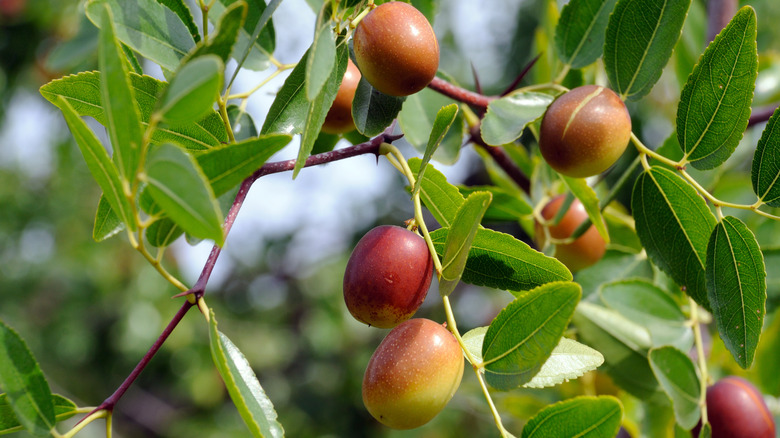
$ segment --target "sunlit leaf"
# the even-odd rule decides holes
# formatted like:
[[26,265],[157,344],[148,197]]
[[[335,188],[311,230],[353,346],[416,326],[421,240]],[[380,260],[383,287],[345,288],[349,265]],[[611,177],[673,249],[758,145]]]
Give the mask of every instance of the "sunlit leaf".
[[599,204],[599,200],[594,190],[587,184],[586,180],[579,178],[573,178],[563,175],[561,175],[565,183],[577,199],[581,202],[591,221],[605,242],[610,243],[610,238],[601,211]]
[[240,1],[232,4],[221,14],[217,27],[210,39],[199,44],[196,49],[189,54],[185,61],[208,54],[218,55],[224,64],[228,62],[247,14],[247,6],[245,2]]
[[769,120],[758,142],[753,161],[751,175],[752,179],[753,189],[761,201],[773,207],[780,207],[780,125],[778,122],[780,119],[780,108],[773,113]]
[[491,324],[484,338],[482,355],[485,366],[485,378],[490,385],[500,390],[508,390],[529,382],[539,371],[557,345],[570,320],[581,295],[581,288],[574,282],[556,282],[546,284],[527,292],[521,294],[498,314]]
[[623,415],[622,405],[617,398],[610,396],[591,397],[587,396],[580,396],[547,406],[527,422],[523,429],[522,438],[572,437],[591,438],[611,438],[616,436],[620,427]]
[[484,141],[489,145],[498,146],[515,141],[522,133],[526,125],[542,116],[553,99],[551,95],[534,92],[522,92],[508,95],[491,102],[481,124],[481,134]]
[[123,230],[125,226],[121,219],[116,214],[105,196],[101,196],[96,213],[95,221],[93,229],[93,238],[97,243],[113,236]]
[[557,385],[580,376],[599,367],[604,361],[603,355],[590,347],[568,338],[562,337],[550,356],[535,376],[523,386],[529,388],[543,388]]
[[[418,152],[424,153],[440,109],[453,103],[453,100],[429,88],[424,89],[407,97],[398,116],[398,120],[404,135],[404,139],[415,147]],[[445,164],[454,164],[458,159],[463,143],[465,127],[462,114],[458,112],[452,125],[433,154],[433,160]]]
[[205,55],[196,58],[185,64],[177,72],[160,98],[155,115],[165,122],[172,125],[190,122],[201,119],[211,111],[214,103],[222,87],[224,66],[220,58],[215,55]]
[[439,291],[442,296],[448,296],[454,289],[463,274],[471,246],[481,222],[482,217],[487,209],[492,198],[489,192],[475,192],[470,195],[459,209],[452,224],[448,231],[441,260],[442,266],[442,272],[439,281]]
[[315,38],[310,49],[310,55],[307,59],[305,88],[306,86],[306,96],[309,101],[314,101],[330,77],[333,70],[336,65],[336,43],[334,33],[329,21],[324,21],[320,26],[315,35]]
[[166,6],[178,16],[190,32],[195,42],[199,42],[201,39],[198,28],[188,7],[184,0],[156,0],[160,3]]
[[226,10],[238,3],[244,1],[248,6],[247,14],[234,45],[233,56],[238,62],[246,57],[240,66],[251,70],[260,71],[265,69],[270,65],[269,56],[275,50],[275,32],[271,16],[281,1],[273,1],[267,6],[263,0],[220,0],[211,3],[210,18],[220,17]]
[[[3,435],[24,430],[23,426],[17,419],[10,401],[6,393],[0,395],[0,435]],[[52,401],[56,422],[63,421],[74,416],[77,412],[77,406],[70,400],[58,394],[52,394]]]
[[572,0],[562,8],[560,18],[556,27],[555,38],[556,48],[562,62],[569,64],[573,68],[581,68],[594,62],[601,56],[605,37],[605,32],[609,16],[613,9],[617,0]]

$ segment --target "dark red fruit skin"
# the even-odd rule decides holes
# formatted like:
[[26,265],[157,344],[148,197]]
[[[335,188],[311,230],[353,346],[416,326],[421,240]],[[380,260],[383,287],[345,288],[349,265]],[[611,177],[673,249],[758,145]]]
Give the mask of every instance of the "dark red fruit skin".
[[[706,401],[708,417],[712,430],[712,438],[775,438],[775,426],[773,418],[764,401],[762,394],[749,382],[739,377],[731,376],[722,379],[707,389]],[[692,437],[698,437],[701,422],[692,431]]]
[[332,105],[327,114],[321,130],[326,133],[333,134],[340,134],[356,129],[351,112],[352,108],[352,104],[361,76],[360,72],[351,60],[348,60],[348,65],[336,96]]
[[426,244],[423,238],[407,229],[396,226],[383,225],[372,229],[359,241],[352,253],[346,266],[343,283],[344,300],[349,311],[357,320],[378,328],[391,328],[412,317],[424,300],[431,284],[433,271],[433,262]]
[[353,35],[353,45],[356,62],[364,78],[377,90],[390,96],[407,96],[417,92],[426,87],[434,77],[438,69],[440,52],[435,33],[425,16],[412,5],[399,1],[394,1],[380,5],[367,14],[358,24]]

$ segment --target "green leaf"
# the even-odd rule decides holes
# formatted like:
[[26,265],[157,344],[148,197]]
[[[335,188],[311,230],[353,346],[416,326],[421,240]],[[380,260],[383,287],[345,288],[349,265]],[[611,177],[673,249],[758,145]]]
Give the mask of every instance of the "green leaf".
[[333,70],[336,65],[336,43],[333,30],[330,25],[329,20],[322,23],[316,33],[314,40],[310,49],[311,56],[307,57],[306,72],[306,96],[309,101],[314,101],[321,91],[323,87],[330,77]]
[[683,351],[688,351],[693,345],[693,334],[681,309],[669,295],[648,280],[639,279],[613,281],[603,285],[600,291],[601,300],[608,307],[618,312],[632,321],[645,327],[650,334],[653,346],[671,345]]
[[198,44],[197,48],[186,57],[184,62],[203,55],[212,54],[219,56],[223,63],[228,63],[232,51],[247,15],[247,5],[243,0],[232,4],[222,13],[213,36],[209,40]]
[[676,422],[686,430],[692,429],[698,422],[701,414],[698,403],[701,392],[699,376],[694,364],[686,354],[671,346],[650,349],[649,356],[649,363],[662,388],[672,402]]
[[555,45],[562,62],[568,64],[573,68],[580,68],[591,64],[601,56],[604,42],[608,18],[615,6],[616,0],[572,0],[563,7],[555,32]]
[[96,242],[100,242],[113,236],[125,229],[125,225],[112,208],[109,202],[104,195],[101,195],[98,205],[93,230],[93,238]]
[[201,39],[198,28],[196,24],[189,8],[185,3],[184,0],[156,0],[160,3],[164,5],[178,16],[190,32],[195,42],[199,42]]
[[483,218],[483,222],[490,221],[502,222],[503,221],[516,221],[530,217],[533,211],[533,207],[522,197],[515,193],[496,186],[459,186],[458,189],[463,196],[467,196],[476,191],[485,191],[490,192],[493,198],[490,205]]
[[352,114],[357,130],[362,134],[368,137],[372,137],[378,135],[392,123],[398,115],[405,101],[405,97],[388,96],[374,89],[365,78],[361,77],[353,101]]
[[439,281],[439,291],[442,296],[450,295],[461,278],[465,268],[471,245],[480,226],[481,219],[488,207],[492,198],[490,192],[475,192],[470,195],[459,209],[451,226],[448,231],[444,247],[442,259],[442,272]]
[[[471,246],[462,279],[466,283],[512,291],[519,291],[528,290],[547,283],[557,281],[569,281],[573,278],[565,266],[555,259],[547,256],[531,248],[526,244],[510,235],[487,229],[478,229]],[[437,253],[441,258],[444,250],[448,229],[442,228],[432,232],[431,237]]]
[[155,221],[146,229],[145,236],[150,245],[154,247],[167,247],[185,232],[180,228],[169,218],[162,218]]
[[122,42],[146,58],[158,64],[166,71],[174,71],[178,68],[180,60],[195,46],[195,40],[187,27],[175,13],[155,0],[136,0],[132,1],[118,0],[90,0],[85,7],[87,16],[96,26],[101,27],[100,13],[105,5],[109,6],[113,15],[116,37]]
[[346,71],[348,60],[348,48],[346,44],[340,44],[337,51],[336,58],[336,64],[330,73],[328,81],[314,100],[308,104],[299,152],[293,171],[293,178],[295,178],[300,170],[304,167],[307,159],[310,155],[315,142],[318,137],[328,112],[335,98],[344,75]]
[[479,362],[483,362],[482,353],[482,348],[485,335],[489,327],[487,326],[475,328],[469,331],[462,336],[463,343],[468,350]]
[[483,355],[486,381],[492,386],[501,390],[509,390],[529,382],[550,356],[566,329],[581,295],[581,288],[574,282],[556,282],[546,284],[522,294],[500,312],[490,325],[483,342]]
[[215,195],[219,196],[236,186],[258,169],[273,155],[290,142],[291,137],[287,135],[275,134],[269,134],[237,143],[227,144],[196,155],[197,162],[210,184]]
[[54,407],[49,386],[38,364],[22,338],[15,331],[0,320],[0,386],[5,392],[7,397],[20,424],[30,433],[36,436],[48,436],[56,421]]
[[139,164],[141,150],[143,142],[140,118],[129,82],[127,68],[123,53],[115,38],[111,11],[104,5],[99,12],[102,23],[98,46],[99,64],[103,80],[101,82],[101,94],[107,121],[107,128],[113,150],[113,158],[116,163],[121,177],[130,184],[134,183]]
[[491,102],[481,124],[481,134],[484,141],[489,145],[498,146],[515,141],[520,136],[527,125],[542,116],[554,98],[550,95],[534,92],[522,92],[511,94]]
[[86,124],[76,113],[67,101],[60,97],[57,104],[61,109],[66,121],[92,175],[103,191],[104,196],[112,208],[131,230],[135,230],[136,226],[129,200],[124,194],[118,171],[116,167],[109,157],[106,150],[95,135]]
[[601,353],[585,345],[571,339],[562,337],[550,356],[532,380],[523,386],[527,388],[542,388],[554,386],[581,376],[587,372],[594,370],[604,363],[604,358]]
[[685,287],[685,292],[706,309],[710,309],[707,294],[705,274],[707,244],[716,220],[703,199],[687,182],[670,170],[654,166],[640,175],[636,180],[632,196],[632,211],[635,219],[637,233],[651,260],[679,285]]
[[[17,419],[7,395],[3,393],[0,396],[0,435],[18,432],[24,430],[23,426]],[[77,406],[70,400],[58,394],[52,394],[52,401],[56,422],[63,421],[74,416],[77,412]]]
[[617,398],[610,396],[593,397],[589,396],[580,396],[547,406],[527,422],[523,429],[522,438],[568,437],[595,438],[612,438],[618,434],[623,415],[622,405]]
[[592,224],[594,224],[597,230],[606,243],[610,243],[610,239],[605,222],[600,209],[599,200],[594,190],[588,185],[586,180],[581,178],[573,178],[563,175],[561,175],[566,185],[572,193],[582,204],[585,209]]
[[619,0],[607,23],[604,51],[604,63],[606,72],[612,86],[623,98],[630,97],[637,99],[647,94],[660,77],[663,68],[671,57],[672,51],[680,35],[691,0]]
[[681,94],[677,115],[677,136],[686,158],[696,169],[710,169],[721,165],[735,150],[748,124],[757,73],[756,24],[755,13],[751,7],[746,6],[739,11],[728,25],[709,45],[691,74]]
[[185,64],[177,72],[160,98],[154,117],[158,117],[166,123],[174,125],[198,120],[205,116],[212,110],[213,104],[217,98],[222,87],[224,66],[220,58],[215,55],[205,55],[196,58]]
[[751,173],[753,189],[761,201],[773,207],[780,207],[780,124],[777,123],[780,118],[780,109],[777,109],[772,115],[762,133],[757,145],[753,160]]
[[310,105],[305,96],[305,87],[306,67],[310,51],[307,50],[292,71],[277,94],[269,110],[260,133],[265,134],[269,133],[298,134],[302,133],[305,121]]
[[[424,89],[407,97],[398,116],[398,120],[406,141],[413,145],[418,152],[424,153],[427,148],[427,143],[434,128],[434,124],[441,108],[454,103],[452,99],[428,88]],[[433,155],[433,160],[449,165],[455,163],[458,159],[463,142],[465,126],[462,114],[458,113],[455,117],[452,127],[445,135]]]
[[248,6],[248,12],[234,45],[233,56],[239,63],[238,71],[241,67],[256,71],[264,70],[270,65],[269,56],[275,50],[275,33],[271,16],[281,1],[273,1],[267,8],[264,0],[220,0],[212,3],[211,12],[215,13],[210,17],[220,17],[226,9],[238,3],[246,2]]
[[708,297],[719,333],[729,351],[740,366],[746,370],[752,363],[762,329],[765,311],[766,293],[766,274],[763,256],[754,235],[746,225],[737,218],[729,216],[722,219],[713,230],[707,249],[707,285]]
[[651,337],[646,329],[617,312],[582,300],[578,305],[572,321],[582,341],[602,353],[605,359],[604,369],[617,385],[638,398],[645,400],[654,396],[659,389],[658,384],[650,367],[647,357],[647,351],[651,346]]
[[413,196],[420,192],[422,181],[427,165],[440,144],[454,122],[458,112],[458,108],[457,104],[451,104],[441,108],[438,112],[432,128],[430,134],[426,149],[418,172],[415,185],[413,191]]
[[[426,164],[426,169],[420,181],[421,190],[420,193],[422,201],[437,221],[442,227],[449,228],[453,223],[458,210],[465,201],[465,197],[458,191],[457,187],[448,183],[445,176],[430,164]],[[411,171],[416,174],[420,173],[422,160],[416,157],[412,157],[408,161]]]
[[272,403],[265,393],[249,363],[239,349],[222,333],[217,330],[217,323],[213,310],[210,309],[210,327],[209,334],[212,357],[230,395],[242,418],[254,437],[267,437],[280,438],[284,436],[283,427],[277,422],[277,416]]
[[[84,72],[53,81],[41,87],[40,92],[49,101],[61,108],[58,97],[65,99],[80,116],[91,116],[103,125],[108,126],[100,92],[101,86],[101,75],[97,72]],[[171,127],[170,126],[158,127],[152,134],[152,142],[159,144],[169,142],[179,144],[190,150],[202,150],[228,141],[228,136],[220,116],[214,111],[210,111],[208,115],[199,121]],[[130,78],[133,91],[140,113],[142,125],[146,128],[157,103],[157,98],[167,84],[149,76],[141,76],[131,73]]]
[[213,192],[203,172],[192,157],[176,146],[167,144],[151,148],[147,159],[145,176],[148,190],[154,200],[178,226],[188,233],[195,237],[214,240],[219,246],[223,244],[222,215]]

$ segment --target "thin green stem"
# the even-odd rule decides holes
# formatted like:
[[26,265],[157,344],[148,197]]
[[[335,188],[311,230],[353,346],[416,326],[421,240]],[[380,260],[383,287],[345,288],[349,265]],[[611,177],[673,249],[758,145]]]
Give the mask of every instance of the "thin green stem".
[[556,77],[553,81],[553,83],[558,84],[562,83],[566,76],[569,72],[572,66],[568,63],[566,63],[563,67],[561,71]]
[[701,374],[700,379],[701,390],[700,391],[699,404],[701,411],[702,424],[708,423],[708,419],[706,405],[706,391],[708,379],[709,379],[701,332],[700,322],[698,312],[698,304],[691,298],[689,298],[689,302],[691,310],[691,317],[690,319],[694,335],[694,340],[698,357],[699,369]]
[[94,412],[82,420],[66,433],[60,436],[63,438],[71,438],[92,422],[100,418],[109,418],[110,416],[108,410],[99,410]]
[[631,135],[631,139],[640,154],[648,155],[649,157],[675,168],[679,168],[679,163],[664,156],[652,150],[645,146],[637,136],[632,132]]

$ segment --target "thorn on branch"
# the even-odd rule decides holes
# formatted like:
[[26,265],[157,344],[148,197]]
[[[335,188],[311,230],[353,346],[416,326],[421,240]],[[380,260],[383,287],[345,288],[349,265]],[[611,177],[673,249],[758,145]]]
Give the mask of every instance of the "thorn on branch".
[[541,56],[543,54],[539,54],[528,62],[524,68],[510,85],[506,88],[504,92],[501,93],[501,96],[504,96],[515,90],[518,85],[525,77]]

